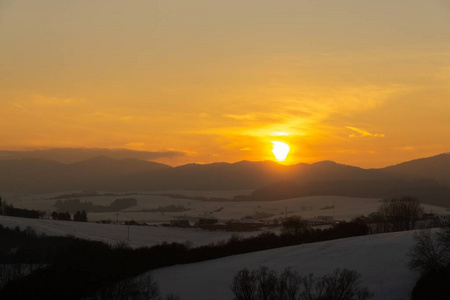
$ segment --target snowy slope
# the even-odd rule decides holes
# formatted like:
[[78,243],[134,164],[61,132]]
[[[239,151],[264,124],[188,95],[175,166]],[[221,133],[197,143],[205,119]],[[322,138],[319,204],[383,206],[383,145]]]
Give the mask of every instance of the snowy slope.
[[[0,225],[11,228],[18,226],[23,230],[28,226],[32,227],[36,232],[54,236],[63,236],[70,235],[84,239],[102,241],[113,245],[119,242],[126,242],[132,247],[152,246],[165,242],[176,242],[183,243],[189,241],[195,246],[203,245],[229,239],[233,233],[227,232],[216,232],[204,231],[199,229],[177,228],[142,226],[129,226],[74,222],[66,221],[59,221],[43,219],[34,219],[0,216]],[[245,237],[258,234],[259,232],[247,232],[238,235]]]
[[[321,215],[333,216],[340,220],[347,220],[376,211],[380,204],[381,199],[373,198],[359,198],[332,196],[301,197],[277,201],[248,201],[244,202],[222,201],[201,201],[190,199],[177,199],[159,195],[148,195],[116,196],[97,196],[81,198],[82,201],[89,201],[96,205],[110,205],[115,199],[127,197],[137,198],[137,205],[119,212],[119,220],[123,222],[134,220],[139,222],[160,223],[167,223],[176,216],[198,217],[213,216],[221,220],[238,219],[249,215],[259,219],[258,213],[274,217],[284,217],[286,210],[289,215],[300,215],[304,218],[310,218]],[[57,194],[45,194],[43,195],[32,195],[3,198],[17,207],[47,211],[49,213],[57,209],[53,206],[57,200],[51,198]],[[197,191],[193,192],[179,191],[163,192],[166,193],[179,193],[191,196],[220,197],[228,198],[236,194],[242,193],[246,191]],[[88,211],[88,221],[95,222],[101,220],[117,220],[116,212],[93,213]],[[181,212],[144,212],[144,210],[153,209],[176,204],[189,210]],[[426,211],[442,214],[449,213],[445,208],[428,205],[423,205]]]
[[[291,267],[303,275],[310,273],[322,275],[336,268],[346,268],[359,271],[363,276],[363,284],[376,294],[373,299],[386,300],[407,299],[418,275],[407,268],[408,259],[407,254],[414,242],[413,231],[358,237],[282,248],[239,255],[193,264],[175,266],[152,271],[153,275],[160,285],[163,294],[172,293],[178,294],[184,299],[232,299],[229,285],[235,273],[245,267],[252,269],[265,265],[280,272],[287,267]],[[127,241],[128,226],[31,219],[0,216],[0,224],[11,228],[18,226],[23,229],[31,225],[36,231],[52,235],[71,235],[92,240],[98,240],[113,244],[122,241]],[[130,246],[134,247],[155,245],[165,241],[184,242],[188,240],[195,245],[201,245],[228,239],[232,233],[218,232],[210,232],[191,229],[130,226]],[[257,233],[246,233],[252,235]]]
[[322,275],[331,271],[336,268],[346,268],[359,271],[363,277],[363,286],[367,286],[376,295],[371,299],[380,300],[387,300],[408,299],[411,290],[419,274],[409,270],[407,266],[408,258],[407,254],[414,242],[413,238],[414,232],[406,232],[392,233],[350,238],[281,248],[228,257],[194,264],[181,265],[155,270],[151,272],[160,285],[163,294],[172,293],[180,295],[182,299],[211,300],[233,299],[229,286],[235,273],[245,267],[253,269],[263,265],[281,272],[287,267],[291,267],[303,275],[311,273]]

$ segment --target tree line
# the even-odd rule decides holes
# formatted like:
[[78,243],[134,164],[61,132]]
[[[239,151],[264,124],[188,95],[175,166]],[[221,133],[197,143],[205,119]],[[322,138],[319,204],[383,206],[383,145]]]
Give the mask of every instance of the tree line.
[[54,220],[74,221],[79,222],[86,222],[88,221],[87,214],[84,210],[82,211],[78,211],[73,215],[73,219],[70,213],[68,211],[64,212],[57,212],[53,211],[50,216]]
[[12,205],[13,204],[8,204],[0,195],[0,214],[7,216],[21,217],[24,218],[42,218],[45,214],[46,213],[40,211],[27,209],[17,208]]

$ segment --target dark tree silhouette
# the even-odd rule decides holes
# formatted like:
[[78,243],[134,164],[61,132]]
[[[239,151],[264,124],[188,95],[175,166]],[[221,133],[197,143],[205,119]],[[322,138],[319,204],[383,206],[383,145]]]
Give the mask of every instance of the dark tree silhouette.
[[383,230],[386,232],[395,231],[401,231],[412,230],[416,228],[417,222],[423,217],[424,210],[421,204],[417,198],[407,196],[405,197],[392,199],[383,201],[382,205],[378,209],[377,213],[379,220],[384,226]]
[[308,229],[307,223],[300,217],[302,216],[290,216],[282,221],[282,234],[297,236],[302,233]]
[[58,213],[54,211],[53,211],[51,215],[51,218],[54,220],[58,220]]
[[231,286],[235,299],[236,300],[254,300],[256,293],[256,285],[255,276],[254,272],[249,271],[246,267],[237,273],[233,279],[233,282]]
[[413,269],[421,272],[420,278],[416,283],[411,294],[411,300],[430,299],[450,299],[450,287],[448,283],[450,282],[450,229],[446,228],[439,231],[424,230],[420,232],[415,236],[416,242],[415,246],[411,250],[410,254],[411,260],[409,266]]

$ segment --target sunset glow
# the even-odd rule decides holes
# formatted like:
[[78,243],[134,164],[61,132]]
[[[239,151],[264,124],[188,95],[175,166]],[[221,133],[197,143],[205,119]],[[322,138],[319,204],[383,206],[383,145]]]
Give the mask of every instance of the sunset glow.
[[286,1],[282,4],[275,1],[142,1],[89,1],[25,0],[0,3],[1,66],[0,83],[0,150],[30,150],[56,148],[97,148],[120,149],[157,153],[147,159],[173,165],[190,163],[235,162],[243,160],[259,161],[273,159],[269,147],[271,139],[288,143],[292,150],[287,160],[289,164],[327,160],[364,167],[378,167],[450,151],[450,102],[448,98],[450,74],[450,5],[441,0],[345,1]]

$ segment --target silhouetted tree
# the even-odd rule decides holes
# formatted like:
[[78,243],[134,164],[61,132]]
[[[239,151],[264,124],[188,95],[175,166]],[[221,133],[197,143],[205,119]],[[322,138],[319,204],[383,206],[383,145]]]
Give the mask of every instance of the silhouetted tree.
[[450,287],[448,283],[450,282],[450,229],[446,229],[435,232],[428,230],[421,231],[415,236],[416,242],[415,246],[411,250],[410,254],[411,260],[409,266],[413,269],[421,272],[420,278],[416,283],[411,294],[411,300],[432,299],[450,299]]
[[249,271],[247,268],[241,270],[234,276],[233,281],[231,288],[233,292],[235,300],[254,300],[256,293],[256,285],[255,276],[254,272]]
[[78,211],[74,214],[73,219],[73,221],[80,222],[81,222],[81,215],[80,211]]
[[85,211],[83,210],[82,212],[78,211],[75,213],[73,217],[73,221],[80,222],[87,222],[87,215]]
[[299,296],[302,279],[300,275],[296,271],[292,271],[290,268],[286,268],[284,272],[280,276],[277,286],[276,290],[278,298],[276,299],[287,300],[297,300]]
[[392,199],[390,200],[384,200],[382,204],[377,211],[378,221],[384,223],[384,231],[399,231],[412,230],[416,227],[417,223],[423,217],[424,210],[421,204],[417,198],[410,197],[406,196],[406,197]]
[[58,213],[54,211],[53,211],[51,215],[51,218],[54,220],[58,220]]
[[81,213],[81,220],[82,222],[86,222],[88,221],[87,214],[85,210],[84,209]]
[[307,230],[308,228],[307,222],[302,219],[301,216],[290,216],[282,221],[282,234],[291,235],[296,236]]
[[276,294],[276,289],[278,280],[277,275],[275,271],[271,270],[264,266],[261,266],[259,270],[255,272],[255,276],[257,287],[256,291],[257,299],[266,300],[274,299]]
[[315,289],[317,293],[314,299],[318,299],[349,300],[356,299],[360,300],[364,299],[368,299],[372,297],[372,294],[365,288],[359,287],[361,275],[356,271],[345,269],[341,270],[337,269],[330,274],[328,274],[317,280]]
[[426,273],[445,270],[450,264],[450,229],[434,232],[430,230],[423,230],[417,233],[414,238],[415,238],[416,243],[409,253],[411,260],[409,264],[410,268]]
[[63,220],[70,221],[72,220],[71,217],[70,213],[68,212],[59,212],[58,215],[58,220]]

